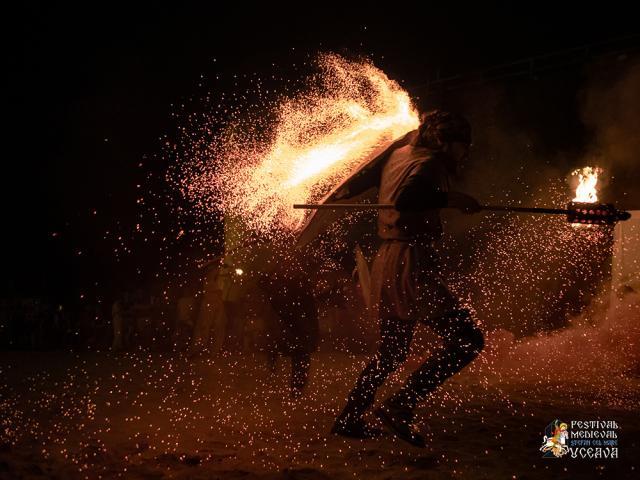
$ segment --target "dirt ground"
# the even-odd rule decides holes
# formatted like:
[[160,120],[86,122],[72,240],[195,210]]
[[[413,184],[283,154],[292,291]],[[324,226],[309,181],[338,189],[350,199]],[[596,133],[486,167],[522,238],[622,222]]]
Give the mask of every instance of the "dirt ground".
[[[640,402],[640,379],[634,376],[610,378],[600,383],[557,375],[557,384],[500,374],[500,370],[483,368],[483,360],[450,381],[420,408],[421,427],[430,441],[427,449],[416,449],[389,435],[379,440],[349,440],[329,435],[329,429],[367,357],[323,352],[313,357],[311,382],[303,399],[290,400],[287,387],[288,362],[283,358],[276,372],[271,374],[260,354],[190,360],[180,355],[141,352],[124,354],[100,353],[1,352],[0,418],[2,423],[0,454],[0,479],[36,478],[231,479],[339,479],[343,478],[410,479],[441,479],[636,478],[640,455],[640,424],[637,413]],[[540,450],[545,426],[554,420],[616,420],[620,426],[620,458],[603,460],[561,458],[543,459]],[[396,386],[420,358],[414,357],[380,392],[378,400]]]

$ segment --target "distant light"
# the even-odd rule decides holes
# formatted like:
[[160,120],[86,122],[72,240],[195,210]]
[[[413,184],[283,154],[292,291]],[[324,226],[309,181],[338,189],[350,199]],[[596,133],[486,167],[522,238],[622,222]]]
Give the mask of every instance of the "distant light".
[[244,273],[242,269],[238,268],[236,268],[235,271],[236,274],[239,275],[243,275],[243,273]]

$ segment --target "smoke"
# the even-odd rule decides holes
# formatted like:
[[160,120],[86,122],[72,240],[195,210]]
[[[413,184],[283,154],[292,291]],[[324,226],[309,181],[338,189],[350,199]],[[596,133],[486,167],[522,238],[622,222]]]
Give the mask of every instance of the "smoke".
[[636,61],[622,67],[621,73],[594,73],[586,88],[581,92],[581,116],[584,123],[591,131],[592,141],[585,156],[586,160],[603,167],[612,175],[610,198],[620,201],[626,208],[640,209],[640,193],[633,175],[637,173],[638,161],[640,154],[640,108],[640,62]]
[[[483,287],[476,299],[481,311],[494,313],[493,323],[489,322],[487,346],[483,356],[488,376],[497,376],[502,381],[521,381],[547,388],[567,383],[586,385],[617,407],[628,408],[638,404],[637,392],[627,378],[640,375],[640,291],[627,280],[613,291],[609,288],[607,246],[602,240],[584,232],[568,232],[555,255],[549,255],[561,227],[529,223],[530,233],[518,236],[514,228],[517,220],[513,219],[493,236],[488,228],[484,253],[468,272],[472,281]],[[604,169],[606,182],[599,185],[605,201],[619,201],[621,207],[640,208],[640,193],[634,176],[640,151],[640,109],[640,63],[631,64],[612,71],[593,73],[579,95],[578,113],[589,133],[581,155],[565,154],[574,165],[597,165]],[[569,294],[585,284],[575,283],[567,288],[566,282],[570,278],[597,281],[598,295],[591,295],[582,311],[569,316],[567,323],[555,322],[564,328],[515,340],[522,328],[514,328],[515,322],[504,324],[508,330],[495,328],[502,324],[495,314],[506,304],[506,311],[518,313],[514,308],[518,302],[525,307],[518,312],[524,317],[536,303],[532,294],[544,292],[548,300],[555,298],[567,303]],[[521,141],[522,133],[509,140],[513,126],[491,132],[491,138],[506,150],[512,149]],[[510,289],[525,289],[521,298],[515,298],[511,290],[505,293],[492,288],[501,277],[493,278],[483,272],[494,272],[500,262],[509,267],[500,269],[506,278],[498,285],[509,285]],[[541,165],[540,177],[550,185],[549,178],[561,176],[558,161],[564,155],[559,154],[554,161]],[[637,231],[626,228],[625,249],[637,249],[640,243]],[[606,270],[594,273],[584,262],[600,254],[604,254],[600,267]],[[576,260],[566,269],[562,264],[568,257]],[[617,247],[613,255],[622,253],[628,262],[630,256]],[[543,277],[555,277],[556,281],[544,285]],[[558,200],[562,197],[561,190],[549,188],[549,193],[555,190]],[[627,267],[637,273],[637,263]],[[524,261],[514,261],[513,257],[525,257]],[[522,189],[520,198],[526,198],[526,191]],[[545,202],[545,194],[538,197]],[[554,320],[548,317],[543,323]]]
[[[444,107],[463,112],[470,118],[474,131],[471,161],[454,188],[473,194],[481,203],[521,206],[545,206],[562,208],[574,197],[577,178],[570,175],[573,170],[589,165],[602,167],[604,172],[599,179],[599,193],[601,201],[618,203],[619,208],[640,206],[639,190],[634,183],[635,160],[640,154],[638,99],[640,88],[640,69],[637,64],[616,60],[614,65],[594,65],[585,80],[584,72],[566,72],[535,79],[475,87],[472,91],[457,92],[449,98],[438,102]],[[570,319],[595,298],[609,272],[610,254],[609,231],[597,228],[588,233],[571,228],[562,217],[490,215],[462,216],[453,211],[446,216],[448,236],[444,249],[450,278],[458,293],[469,299],[487,328],[504,328],[519,337],[567,327]],[[598,239],[593,233],[596,229],[602,232]]]
[[[601,266],[592,260],[602,253],[593,232],[578,232],[569,225],[562,216],[487,214],[465,216],[450,211],[445,218],[449,235],[443,246],[450,282],[457,293],[469,300],[486,328],[505,328],[519,337],[566,326],[568,316],[575,313],[594,293],[586,284],[600,273]],[[458,100],[462,106],[457,109],[468,115],[474,127],[472,157],[454,188],[472,194],[483,204],[564,208],[575,194],[564,179],[574,167],[576,153],[569,149],[561,150],[553,140],[553,133],[546,123],[537,121],[544,116],[536,104],[543,93],[543,88],[535,84],[524,91],[514,92],[503,86],[485,86]],[[561,116],[570,117],[566,111]]]
[[502,382],[519,382],[551,389],[571,386],[602,395],[608,402],[621,408],[633,408],[638,406],[637,391],[627,378],[640,375],[640,293],[627,290],[623,296],[612,301],[608,292],[602,295],[594,306],[571,320],[570,327],[556,332],[529,337],[520,341],[514,341],[512,333],[502,330],[497,330],[489,333],[480,368],[490,380]]

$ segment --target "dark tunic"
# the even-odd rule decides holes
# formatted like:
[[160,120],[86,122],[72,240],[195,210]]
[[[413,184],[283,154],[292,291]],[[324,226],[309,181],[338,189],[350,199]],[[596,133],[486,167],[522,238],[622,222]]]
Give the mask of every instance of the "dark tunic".
[[439,239],[443,235],[439,209],[426,210],[419,208],[427,200],[433,199],[435,203],[443,203],[438,194],[449,191],[448,178],[443,154],[436,154],[427,148],[407,145],[397,149],[391,154],[382,171],[379,190],[378,202],[385,204],[389,203],[397,205],[397,209],[380,210],[378,218],[378,235],[384,240],[414,240],[419,238],[426,243]]
[[389,157],[382,170],[379,191],[379,203],[394,203],[397,209],[380,210],[378,221],[378,234],[384,241],[379,250],[372,267],[372,298],[373,314],[379,317],[390,317],[427,322],[457,307],[457,301],[441,278],[439,265],[433,243],[442,237],[442,227],[439,207],[446,206],[446,194],[448,190],[447,159],[442,153],[436,153],[425,148],[412,145],[406,145],[395,150]]

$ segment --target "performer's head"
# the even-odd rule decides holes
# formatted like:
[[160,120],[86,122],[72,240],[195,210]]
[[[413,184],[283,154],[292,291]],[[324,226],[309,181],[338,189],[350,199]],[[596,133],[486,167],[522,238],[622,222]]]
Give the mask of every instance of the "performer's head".
[[447,166],[454,172],[457,165],[468,157],[471,140],[471,127],[468,121],[460,115],[453,113],[440,110],[435,110],[422,115],[419,130],[419,137],[417,141],[418,145],[426,147],[436,151],[441,151],[447,153],[452,160],[452,164]]

